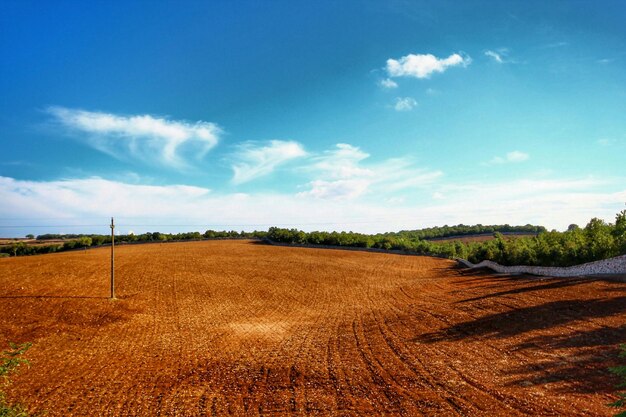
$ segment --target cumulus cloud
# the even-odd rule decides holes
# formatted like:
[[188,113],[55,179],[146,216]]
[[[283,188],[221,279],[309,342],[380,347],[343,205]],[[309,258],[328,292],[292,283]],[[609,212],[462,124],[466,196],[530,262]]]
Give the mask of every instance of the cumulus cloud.
[[252,141],[239,146],[239,150],[235,156],[236,161],[232,166],[234,173],[232,181],[235,184],[241,184],[269,174],[274,171],[276,167],[293,159],[299,158],[308,155],[300,143],[293,141],[272,140],[266,145],[260,146]]
[[132,158],[144,162],[176,168],[188,167],[190,158],[200,159],[218,143],[221,130],[216,124],[202,121],[194,122],[178,121],[147,115],[135,115],[129,116],[60,107],[51,107],[46,110],[63,127],[75,133],[87,133],[78,137],[85,140],[87,144],[101,151],[120,159]]
[[471,62],[470,56],[463,56],[457,52],[448,57],[441,59],[431,54],[411,54],[404,56],[399,59],[388,59],[386,65],[386,71],[390,77],[404,77],[427,78],[436,72],[441,73],[450,67],[459,66],[467,67]]
[[520,151],[514,150],[516,151],[509,152],[504,156],[496,156],[489,161],[489,164],[494,164],[492,165],[500,164],[513,163],[517,163],[525,161],[529,159],[529,154]]
[[398,87],[398,84],[393,80],[389,78],[387,78],[379,81],[379,86],[385,89],[393,89]]
[[397,111],[409,111],[413,109],[418,104],[416,100],[410,97],[397,97],[394,105],[394,109]]

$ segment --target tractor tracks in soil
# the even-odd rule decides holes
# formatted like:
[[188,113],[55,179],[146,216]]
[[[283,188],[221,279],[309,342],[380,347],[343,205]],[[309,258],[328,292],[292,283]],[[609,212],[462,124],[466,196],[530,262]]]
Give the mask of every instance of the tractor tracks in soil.
[[[540,279],[463,272],[451,260],[364,252],[266,246],[244,240],[119,247],[117,257],[118,301],[107,301],[107,249],[0,260],[0,311],[7,312],[0,322],[0,336],[7,340],[36,342],[29,352],[32,366],[18,374],[8,394],[36,410],[47,410],[49,416],[90,415],[122,416],[313,415],[368,416],[373,415],[440,416],[525,415],[608,415],[613,381],[601,368],[599,361],[609,361],[626,323],[625,283],[591,280]],[[589,377],[595,385],[583,383]]]

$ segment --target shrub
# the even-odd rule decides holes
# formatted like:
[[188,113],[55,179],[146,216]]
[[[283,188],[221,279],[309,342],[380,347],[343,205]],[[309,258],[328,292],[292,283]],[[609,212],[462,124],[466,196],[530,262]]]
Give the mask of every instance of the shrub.
[[[0,356],[0,388],[4,388],[10,384],[9,376],[17,370],[22,365],[30,363],[21,357],[31,346],[31,343],[17,344],[9,343],[10,349],[2,352]],[[1,389],[0,392],[0,417],[28,417],[29,415],[28,411],[22,406],[18,404],[12,404],[8,402],[4,393]]]
[[[609,404],[610,406],[623,409],[620,413],[616,414],[615,417],[626,417],[626,391],[621,391],[623,392],[618,393],[619,399],[613,403]],[[621,388],[626,388],[626,365],[622,365],[624,366],[619,366],[610,368],[611,372],[621,377],[621,383],[616,387]],[[626,358],[626,344],[620,345],[621,349],[620,357]]]

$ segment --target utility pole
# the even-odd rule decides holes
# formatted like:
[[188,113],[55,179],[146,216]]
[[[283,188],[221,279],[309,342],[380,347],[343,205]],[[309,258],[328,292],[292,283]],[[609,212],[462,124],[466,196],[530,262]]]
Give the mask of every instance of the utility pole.
[[110,297],[111,299],[115,299],[115,282],[114,259],[114,227],[115,229],[114,220],[112,216],[111,221],[111,226],[110,224],[111,232],[111,273],[110,290],[111,292]]

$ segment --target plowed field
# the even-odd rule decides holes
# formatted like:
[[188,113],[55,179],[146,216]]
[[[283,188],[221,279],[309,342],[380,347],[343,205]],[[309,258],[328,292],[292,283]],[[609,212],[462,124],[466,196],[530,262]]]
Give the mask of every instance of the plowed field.
[[472,273],[459,269],[452,261],[423,257],[349,251],[266,246],[245,240],[124,246],[117,249],[117,301],[108,300],[108,248],[30,257],[0,259],[0,341],[34,342],[27,355],[32,365],[16,374],[7,394],[35,411],[47,410],[49,416],[362,415],[466,415],[473,416],[562,415],[609,415],[614,411],[604,405],[614,399],[616,379],[605,368],[616,364],[617,344],[626,342],[626,282],[585,279],[545,279]]

